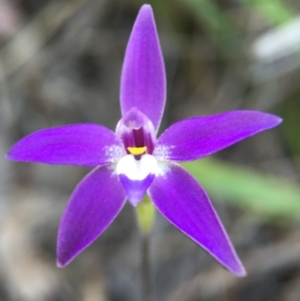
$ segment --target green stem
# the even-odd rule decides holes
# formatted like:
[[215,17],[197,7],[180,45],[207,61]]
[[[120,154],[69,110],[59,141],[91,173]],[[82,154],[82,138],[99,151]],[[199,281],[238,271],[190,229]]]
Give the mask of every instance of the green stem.
[[149,246],[149,237],[146,233],[142,235],[141,248],[141,278],[142,284],[141,282],[142,288],[141,286],[142,292],[142,300],[145,301],[149,301],[151,300],[151,296],[150,273],[150,267]]
[[137,218],[138,224],[141,231],[144,235],[146,235],[150,233],[153,227],[155,215],[155,209],[153,205],[148,196],[145,196],[143,200],[139,204],[136,208]]
[[150,244],[149,238],[149,234],[153,227],[155,215],[155,209],[153,205],[148,196],[145,196],[143,200],[139,204],[136,208],[137,219],[138,223],[141,233],[141,289],[142,301],[151,301],[150,269],[149,243]]

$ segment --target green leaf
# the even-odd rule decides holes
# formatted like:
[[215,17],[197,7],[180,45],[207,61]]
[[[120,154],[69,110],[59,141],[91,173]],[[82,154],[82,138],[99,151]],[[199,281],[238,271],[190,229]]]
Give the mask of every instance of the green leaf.
[[199,18],[199,20],[203,21],[212,31],[222,33],[220,32],[226,33],[224,32],[234,33],[235,29],[228,18],[215,2],[211,0],[184,0],[183,3],[191,8],[196,14]]
[[300,190],[297,185],[286,180],[286,179],[263,174],[250,169],[236,166],[211,159],[202,159],[202,160],[181,164],[189,171],[190,171],[209,193],[211,197],[218,199],[221,195],[224,200],[233,204],[253,211],[266,217],[295,218],[300,220]]
[[279,25],[284,23],[290,20],[294,17],[295,17],[295,13],[292,12],[292,10],[287,4],[280,0],[241,0],[239,1],[245,4],[246,4],[252,9],[257,12],[267,20],[275,25]]
[[300,91],[298,90],[287,98],[285,100],[280,107],[281,116],[285,119],[280,129],[286,142],[286,146],[288,147],[290,151],[295,157],[294,161],[299,164],[300,145],[299,132],[295,129],[300,129],[300,104],[299,100],[300,96]]

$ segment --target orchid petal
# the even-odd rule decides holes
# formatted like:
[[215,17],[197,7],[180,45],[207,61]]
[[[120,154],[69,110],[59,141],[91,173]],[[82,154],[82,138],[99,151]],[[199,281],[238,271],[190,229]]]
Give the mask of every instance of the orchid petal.
[[129,109],[135,107],[147,116],[152,122],[156,130],[158,129],[164,109],[166,96],[166,80],[164,63],[159,41],[152,9],[150,5],[143,5],[141,8],[134,25],[127,47],[122,70],[121,83],[121,91],[120,95],[122,115],[124,116]]
[[220,220],[204,190],[192,176],[180,166],[170,163],[165,168],[162,174],[156,176],[151,186],[148,191],[149,195],[159,212],[176,227],[191,239],[202,247],[225,267],[238,276],[244,276],[246,272],[236,253]]
[[76,188],[72,195],[66,208],[59,227],[57,246],[57,263],[59,267],[63,267],[69,263],[72,259],[95,240],[112,222],[116,217],[122,208],[126,200],[126,194],[113,168],[107,165],[96,168],[83,179]]
[[125,151],[122,145],[118,142],[114,133],[110,130],[103,126],[92,124],[77,124],[73,125],[59,127],[42,130],[25,137],[16,143],[7,154],[7,158],[17,161],[34,162],[52,164],[71,165],[94,166],[100,165],[117,161],[123,155]]
[[171,125],[159,138],[154,152],[154,156],[161,160],[180,161],[185,161],[194,160],[206,156],[223,149],[235,143],[260,132],[274,127],[281,123],[282,119],[274,115],[256,111],[232,111],[226,113],[204,117],[196,117],[183,120]]
[[153,156],[148,154],[144,154],[137,160],[134,155],[129,155],[125,156],[118,162],[117,167],[117,173],[123,186],[126,191],[128,199],[133,206],[135,206],[141,201],[147,190],[153,181],[157,172],[157,161]]
[[149,174],[145,179],[141,180],[132,180],[127,177],[123,174],[122,173],[119,177],[122,184],[127,194],[128,200],[133,206],[137,206],[142,200],[147,190],[153,181],[155,177],[155,175],[153,174]]

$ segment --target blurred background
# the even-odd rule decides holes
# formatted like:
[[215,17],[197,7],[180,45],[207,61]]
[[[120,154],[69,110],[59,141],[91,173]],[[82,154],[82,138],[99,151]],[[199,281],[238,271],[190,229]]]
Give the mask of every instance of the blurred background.
[[[153,6],[167,70],[168,92],[167,104],[161,131],[173,122],[189,116],[205,115],[238,109],[254,109],[278,114],[284,118],[284,123],[279,127],[246,140],[211,157],[185,165],[207,190],[248,272],[248,277],[240,279],[226,271],[208,255],[157,214],[154,229],[150,236],[151,284],[152,300],[175,301],[265,301],[300,301],[300,190],[299,186],[300,150],[300,2],[296,0],[155,0],[147,2]],[[57,269],[55,262],[56,235],[61,214],[75,186],[89,170],[85,168],[40,165],[10,162],[4,159],[4,155],[13,143],[24,136],[43,128],[73,123],[91,122],[102,124],[113,129],[120,117],[119,98],[120,73],[126,44],[137,13],[143,1],[137,0],[0,0],[0,301],[29,301],[136,301],[141,300],[140,247],[141,236],[138,229],[133,208],[128,204],[109,229],[93,244],[64,269]]]

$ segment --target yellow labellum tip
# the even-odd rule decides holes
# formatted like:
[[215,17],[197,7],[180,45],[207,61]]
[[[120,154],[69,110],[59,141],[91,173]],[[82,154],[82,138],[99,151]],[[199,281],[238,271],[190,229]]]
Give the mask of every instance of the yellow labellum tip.
[[133,155],[140,155],[144,153],[145,151],[146,153],[147,147],[145,146],[143,147],[127,147],[127,150]]

